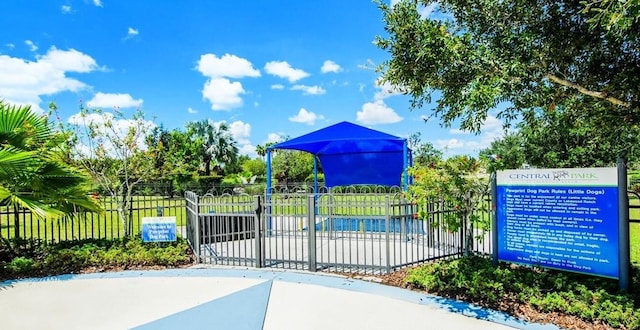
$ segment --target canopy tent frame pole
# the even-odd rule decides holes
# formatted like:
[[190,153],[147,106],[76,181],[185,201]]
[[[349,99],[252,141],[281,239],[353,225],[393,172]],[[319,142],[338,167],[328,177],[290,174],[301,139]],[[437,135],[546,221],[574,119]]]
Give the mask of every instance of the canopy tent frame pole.
[[269,236],[273,235],[272,234],[272,229],[271,206],[271,187],[272,183],[271,176],[272,178],[271,157],[271,152],[272,150],[269,146],[266,150],[266,177],[267,175],[266,182],[266,186],[265,197],[267,205],[267,230]]
[[314,193],[317,197],[318,191],[318,176],[317,159],[317,155],[313,155],[313,163],[314,181]]
[[403,142],[403,185],[402,190],[406,192],[408,188],[409,179],[408,176],[408,144],[406,139],[404,139]]
[[318,210],[317,203],[319,191],[318,190],[318,170],[317,161],[318,157],[314,153],[313,157],[313,161],[314,181],[314,215],[318,216]]

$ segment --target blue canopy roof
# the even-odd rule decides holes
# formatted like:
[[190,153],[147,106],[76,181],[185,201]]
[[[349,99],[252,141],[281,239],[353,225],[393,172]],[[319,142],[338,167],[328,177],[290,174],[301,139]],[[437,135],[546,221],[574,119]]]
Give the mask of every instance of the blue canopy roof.
[[321,163],[324,173],[326,187],[360,184],[369,184],[393,186],[401,186],[402,174],[407,165],[407,152],[405,139],[347,122],[342,122],[272,146],[271,149],[284,149],[304,151],[316,155]]

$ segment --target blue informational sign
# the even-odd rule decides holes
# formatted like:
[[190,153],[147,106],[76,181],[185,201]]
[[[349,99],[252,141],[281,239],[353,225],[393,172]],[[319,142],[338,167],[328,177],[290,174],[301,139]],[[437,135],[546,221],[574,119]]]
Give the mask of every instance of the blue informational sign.
[[176,217],[144,217],[142,220],[142,238],[143,242],[167,242],[176,241],[177,237],[176,230]]
[[498,260],[590,274],[619,279],[618,243],[619,239],[618,222],[619,213],[618,206],[617,168],[588,168],[586,169],[538,169],[501,171],[497,173],[497,210]]

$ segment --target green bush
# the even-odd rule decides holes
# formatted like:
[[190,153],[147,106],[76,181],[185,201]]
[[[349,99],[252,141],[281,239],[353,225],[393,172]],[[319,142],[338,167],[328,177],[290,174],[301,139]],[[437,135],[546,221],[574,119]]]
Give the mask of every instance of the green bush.
[[[93,267],[101,269],[123,269],[150,266],[157,266],[174,267],[191,263],[190,250],[186,240],[179,238],[177,242],[167,243],[144,243],[139,237],[134,239],[102,240],[91,240],[64,242],[52,245],[39,245],[30,249],[13,249],[10,255],[18,255],[7,261],[0,260],[0,279],[31,276],[51,275],[65,273],[74,273]],[[0,251],[9,256],[8,252]]]
[[35,266],[35,262],[33,259],[26,257],[16,257],[6,266],[9,270],[15,273],[20,273],[29,272],[33,270]]
[[498,309],[502,307],[501,301],[510,300],[529,305],[542,312],[557,312],[577,316],[589,322],[599,321],[614,327],[624,327],[628,329],[640,329],[640,312],[637,308],[640,304],[640,277],[635,269],[630,292],[626,293],[619,292],[616,281],[592,276],[528,267],[524,267],[501,263],[498,267],[493,267],[491,259],[471,255],[470,257],[438,262],[411,269],[404,280],[409,284],[443,296],[470,301],[485,306]]

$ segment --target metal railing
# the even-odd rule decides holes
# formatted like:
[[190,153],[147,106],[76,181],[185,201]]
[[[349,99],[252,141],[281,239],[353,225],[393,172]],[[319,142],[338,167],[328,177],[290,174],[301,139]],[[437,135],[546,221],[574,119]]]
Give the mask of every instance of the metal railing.
[[[42,219],[33,214],[27,209],[10,206],[0,207],[0,237],[9,239],[20,238],[28,240],[39,240],[49,243],[63,241],[89,239],[113,239],[123,237],[125,229],[118,213],[118,203],[115,198],[107,197],[100,197],[100,203],[105,211],[101,213],[80,212],[70,216],[57,219]],[[161,215],[168,216],[176,216],[177,226],[183,226],[186,222],[185,198],[181,197],[147,196],[131,196],[128,202],[128,212],[131,235],[138,235],[141,230],[141,218]]]
[[[491,253],[490,233],[485,226],[467,226],[463,222],[453,227],[450,216],[455,212],[446,203],[435,201],[425,204],[425,219],[418,219],[418,205],[404,200],[402,193],[350,193],[346,190],[341,194],[329,192],[318,194],[275,192],[264,196],[232,195],[213,196],[209,195],[200,197],[191,192],[187,193],[188,219],[187,236],[200,262],[218,264],[295,269],[316,271],[323,270],[338,272],[387,273],[400,268],[436,259],[460,256],[464,254],[465,240],[473,236],[473,252]],[[478,211],[482,213],[478,218],[491,216],[490,212]],[[465,235],[465,228],[471,228],[473,235]],[[486,223],[491,223],[491,218],[485,218]]]

